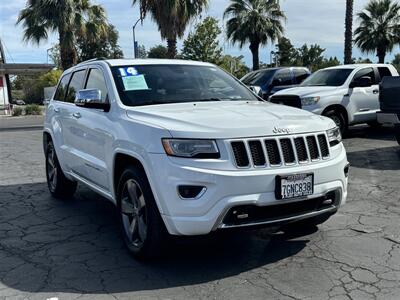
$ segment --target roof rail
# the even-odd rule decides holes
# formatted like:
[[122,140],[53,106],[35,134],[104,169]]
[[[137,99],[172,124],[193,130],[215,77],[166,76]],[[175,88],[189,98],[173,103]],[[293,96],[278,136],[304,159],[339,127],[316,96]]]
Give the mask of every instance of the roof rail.
[[76,65],[81,65],[89,62],[98,61],[106,60],[106,58],[102,57],[99,57],[91,59],[81,62],[78,64]]

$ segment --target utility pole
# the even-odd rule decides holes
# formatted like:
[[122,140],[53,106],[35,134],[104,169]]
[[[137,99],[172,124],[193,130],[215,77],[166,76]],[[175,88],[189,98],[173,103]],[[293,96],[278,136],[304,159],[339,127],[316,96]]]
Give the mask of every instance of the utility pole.
[[135,34],[135,29],[138,23],[138,22],[142,20],[142,18],[139,18],[134,24],[132,28],[133,38],[133,50],[134,48],[133,58],[137,58],[138,50]]

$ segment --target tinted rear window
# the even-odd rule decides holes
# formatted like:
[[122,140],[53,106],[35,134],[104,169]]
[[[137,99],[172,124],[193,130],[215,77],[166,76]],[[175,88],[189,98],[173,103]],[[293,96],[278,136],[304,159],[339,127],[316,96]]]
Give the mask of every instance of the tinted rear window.
[[276,72],[276,70],[261,70],[263,71],[252,72],[243,77],[241,80],[244,84],[251,86],[261,86],[270,82],[272,78]]

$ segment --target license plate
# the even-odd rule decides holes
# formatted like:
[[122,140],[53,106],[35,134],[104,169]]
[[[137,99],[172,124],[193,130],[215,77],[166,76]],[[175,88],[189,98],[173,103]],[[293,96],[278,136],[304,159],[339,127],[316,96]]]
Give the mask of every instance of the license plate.
[[289,199],[307,196],[313,194],[314,184],[314,174],[292,174],[294,175],[278,176],[276,178],[276,199]]

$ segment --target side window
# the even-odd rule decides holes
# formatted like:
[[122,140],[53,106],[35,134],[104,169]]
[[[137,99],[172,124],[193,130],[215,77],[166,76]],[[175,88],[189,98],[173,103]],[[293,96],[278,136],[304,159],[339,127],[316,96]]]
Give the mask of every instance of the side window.
[[54,100],[60,101],[64,101],[67,88],[71,75],[69,74],[67,74],[63,76],[58,86],[54,96]]
[[281,86],[285,85],[289,85],[293,84],[291,74],[292,73],[288,70],[281,70],[277,72],[274,78],[274,82],[276,80],[280,82],[278,85]]
[[297,84],[299,84],[303,82],[308,76],[309,78],[309,73],[304,69],[294,69],[295,79]]
[[354,75],[353,82],[354,82],[360,79],[361,78],[366,76],[371,78],[372,80],[372,84],[376,84],[376,80],[375,73],[373,68],[366,68],[359,71]]
[[380,75],[381,81],[383,78],[384,77],[392,77],[392,74],[388,67],[378,67],[378,71]]
[[108,93],[105,80],[102,71],[98,69],[89,69],[89,73],[85,88],[86,89],[97,89],[101,91],[101,98],[102,102],[106,102],[107,97]]
[[71,79],[69,84],[65,101],[68,102],[72,103],[76,100],[75,99],[76,92],[82,89],[83,89],[84,80],[85,76],[85,70],[81,70],[81,71],[74,72]]

